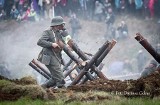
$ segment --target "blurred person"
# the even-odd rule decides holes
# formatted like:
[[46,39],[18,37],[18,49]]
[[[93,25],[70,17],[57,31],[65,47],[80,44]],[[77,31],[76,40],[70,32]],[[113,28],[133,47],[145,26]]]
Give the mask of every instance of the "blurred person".
[[0,21],[3,20],[7,19],[6,18],[6,14],[4,10],[2,9],[0,13]]
[[158,17],[159,19],[157,22],[160,23],[160,5],[160,0],[156,0],[155,3],[154,8],[156,17]]
[[23,7],[24,5],[25,0],[19,0],[18,9],[21,13],[21,15],[24,11]]
[[124,39],[129,37],[128,32],[128,27],[125,21],[121,21],[120,25],[117,27],[117,30],[118,32],[116,36],[116,39]]
[[104,3],[104,12],[106,16],[108,13],[108,9],[113,7],[112,6],[112,5],[109,0],[105,0]]
[[19,14],[19,12],[16,8],[14,4],[11,10],[11,13],[10,14],[12,19],[17,19],[17,18]]
[[154,8],[155,0],[149,0],[149,4],[148,5],[150,13],[150,19],[152,20],[154,16]]
[[141,77],[146,77],[151,74],[155,71],[156,71],[156,69],[158,65],[157,61],[153,60],[152,59],[149,63],[144,69],[141,73]]
[[[57,86],[59,88],[65,87],[64,86],[65,82],[64,79],[63,72],[61,68],[62,59],[62,55],[61,54],[62,48],[57,44],[58,40],[60,40],[64,43],[67,43],[68,40],[71,39],[70,34],[69,36],[64,26],[66,24],[61,16],[57,16],[53,18],[51,22],[50,29],[45,30],[42,34],[42,37],[38,40],[37,45],[42,46],[40,47],[44,47],[43,48],[39,55],[38,60],[42,63],[46,65],[46,66],[49,70],[52,76],[52,78],[48,81],[40,86],[44,87],[42,88],[47,88]],[[67,40],[62,40],[65,39]]]
[[43,21],[44,15],[44,9],[43,0],[39,0],[38,3],[40,11],[39,13],[41,21],[42,19]]
[[115,5],[116,13],[119,13],[120,11],[120,0],[115,0]]
[[148,4],[149,6],[149,0],[144,0],[143,10],[144,12],[144,16],[147,21],[149,18],[149,9]]
[[44,10],[46,14],[45,16],[47,19],[50,18],[50,11],[52,4],[51,5],[51,0],[43,0]]
[[103,12],[104,6],[102,5],[103,4],[98,1],[96,1],[95,4],[95,8],[94,12],[96,21],[100,22],[101,20],[102,22]]
[[120,10],[121,14],[122,14],[126,13],[126,9],[127,3],[126,5],[126,0],[121,0],[120,3]]
[[31,9],[28,15],[28,16],[27,20],[32,21],[36,21],[36,14],[37,16],[36,11],[33,10],[35,9]]
[[106,25],[106,28],[105,39],[109,38],[109,39],[113,38],[112,34],[113,34],[114,31],[115,33],[115,27],[114,29],[113,25],[115,21],[115,16],[112,10],[112,8],[109,8],[108,11],[105,21]]
[[0,0],[0,11],[2,11],[4,6],[4,2],[6,2],[4,0]]
[[6,14],[6,18],[9,19],[10,17],[11,10],[13,5],[14,5],[14,0],[5,0],[4,3],[4,7],[3,8]]
[[135,4],[136,14],[139,18],[140,17],[142,13],[143,1],[141,0],[135,0]]
[[[144,69],[141,74],[141,77],[146,77],[156,71],[157,69],[160,65],[155,59],[151,59]],[[159,54],[160,54],[160,43],[157,43],[155,47],[156,52]]]
[[81,25],[80,22],[75,13],[73,13],[70,20],[69,21],[69,22],[71,26],[72,34],[72,38],[78,40],[78,30],[81,29]]
[[86,12],[87,19],[92,20],[93,20],[94,10],[94,1],[92,0],[87,0],[86,2],[87,10],[87,14]]

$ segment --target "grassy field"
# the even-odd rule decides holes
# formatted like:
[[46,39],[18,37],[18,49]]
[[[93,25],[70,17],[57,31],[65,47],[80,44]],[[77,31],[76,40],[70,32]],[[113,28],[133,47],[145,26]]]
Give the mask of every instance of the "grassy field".
[[160,103],[159,98],[150,99],[148,98],[134,98],[130,99],[124,98],[119,99],[119,98],[113,100],[93,101],[85,101],[79,102],[81,101],[75,101],[68,103],[67,103],[62,100],[45,101],[39,100],[33,100],[22,98],[24,99],[20,99],[17,101],[11,101],[13,102],[8,101],[0,102],[0,105],[160,105]]

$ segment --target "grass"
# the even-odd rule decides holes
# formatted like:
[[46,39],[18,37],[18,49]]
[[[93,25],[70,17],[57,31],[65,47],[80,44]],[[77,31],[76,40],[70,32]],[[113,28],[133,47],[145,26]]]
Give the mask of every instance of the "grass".
[[113,100],[93,101],[75,101],[68,103],[66,103],[62,100],[45,101],[41,100],[32,100],[25,98],[20,99],[16,101],[6,101],[0,102],[0,105],[160,105],[160,103],[159,98],[150,99],[148,98],[130,98],[128,99],[126,98],[121,97]]

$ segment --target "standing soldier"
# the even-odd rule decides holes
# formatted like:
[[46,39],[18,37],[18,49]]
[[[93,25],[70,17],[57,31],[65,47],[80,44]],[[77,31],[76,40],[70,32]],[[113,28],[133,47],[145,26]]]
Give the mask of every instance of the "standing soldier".
[[62,51],[59,45],[57,44],[58,40],[60,40],[65,43],[65,41],[63,39],[67,38],[68,41],[71,38],[66,31],[64,27],[65,23],[63,20],[64,19],[60,16],[57,16],[53,18],[51,22],[50,29],[46,30],[42,33],[42,37],[38,40],[37,44],[43,48],[40,54],[39,53],[39,58],[38,58],[42,63],[46,65],[46,66],[49,70],[52,76],[52,78],[50,80],[43,84],[42,85],[43,88],[47,88],[51,87],[56,86],[59,88],[64,87],[65,82],[64,79],[63,72],[61,68],[62,59],[61,56],[61,51]]
[[69,22],[71,24],[72,34],[72,38],[76,38],[74,39],[78,40],[78,30],[82,28],[81,27],[80,22],[75,13],[74,12]]

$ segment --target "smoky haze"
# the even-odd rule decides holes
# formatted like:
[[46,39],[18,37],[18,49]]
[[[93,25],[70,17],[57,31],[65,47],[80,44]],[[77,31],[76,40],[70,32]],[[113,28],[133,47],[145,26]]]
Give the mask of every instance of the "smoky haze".
[[[0,48],[1,50],[0,54],[1,62],[4,62],[8,67],[12,75],[12,78],[20,78],[29,75],[33,75],[33,69],[28,65],[30,61],[34,58],[38,58],[37,57],[39,53],[42,48],[36,45],[38,40],[41,36],[41,34],[45,29],[49,28],[50,22],[50,20],[42,20],[44,21],[36,22],[25,22],[17,23],[13,21],[10,21],[9,24],[4,22],[3,26],[0,26],[4,29],[1,29],[2,33],[0,33]],[[148,22],[134,18],[131,17],[126,19],[125,20],[128,25],[129,33],[129,38],[130,39],[117,41],[116,45],[113,48],[103,61],[105,65],[102,71],[108,77],[112,76],[108,74],[108,69],[111,64],[116,61],[123,61],[127,59],[131,62],[133,69],[129,72],[133,73],[137,73],[137,67],[136,55],[139,50],[143,48],[142,47],[134,38],[135,34],[139,31],[150,42],[154,45],[155,43],[159,42],[159,36],[157,32],[157,25],[148,21]],[[81,20],[82,29],[78,32],[79,41],[76,42],[80,48],[81,49],[86,52],[90,53],[95,54],[102,45],[106,40],[104,37],[106,26],[105,22],[100,22]],[[121,17],[116,19],[115,26],[116,27],[122,19]],[[68,21],[68,18],[65,19],[66,23],[67,21],[66,26],[67,28],[71,33],[70,28]],[[149,59],[151,58],[150,53],[149,55],[147,51],[145,51]]]
[[9,21],[10,25],[6,26],[8,27],[3,27],[5,31],[1,33],[0,43],[1,55],[0,53],[1,61],[1,62],[5,63],[9,70],[10,70],[12,78],[18,78],[29,75],[32,73],[32,69],[28,64],[33,58],[37,58],[38,54],[41,49],[41,48],[36,45],[38,39],[43,30],[47,28],[47,23],[50,21],[45,21],[44,23],[40,22],[39,23],[27,22],[17,23],[13,21]]

